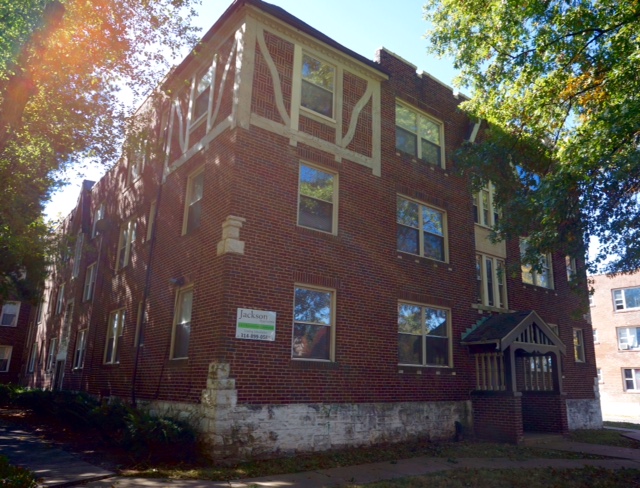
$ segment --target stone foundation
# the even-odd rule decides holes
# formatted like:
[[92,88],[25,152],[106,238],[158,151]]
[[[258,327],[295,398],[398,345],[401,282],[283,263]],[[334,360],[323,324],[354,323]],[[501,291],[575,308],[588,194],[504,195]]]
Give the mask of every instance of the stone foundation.
[[599,398],[595,399],[566,400],[567,408],[568,426],[569,430],[584,429],[600,429],[603,427],[602,414]]
[[341,404],[303,404],[265,405],[237,404],[235,381],[228,378],[228,365],[212,364],[209,371],[208,388],[203,391],[201,404],[191,404],[167,402],[151,402],[147,406],[152,414],[173,416],[188,421],[201,432],[211,447],[213,458],[221,459],[264,458],[299,452],[321,451],[336,448],[370,445],[385,442],[398,442],[419,437],[432,440],[453,439],[456,433],[455,423],[459,422],[467,428],[471,427],[471,402],[416,402]]

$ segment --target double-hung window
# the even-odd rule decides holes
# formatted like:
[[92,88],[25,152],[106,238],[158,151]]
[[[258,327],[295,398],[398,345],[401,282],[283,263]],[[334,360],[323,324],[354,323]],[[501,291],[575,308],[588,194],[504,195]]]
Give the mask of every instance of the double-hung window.
[[17,301],[9,301],[3,303],[2,310],[0,318],[0,326],[11,327],[16,327],[19,314],[20,308],[21,303]]
[[91,238],[95,238],[99,233],[97,226],[98,222],[104,219],[105,209],[105,204],[101,203],[95,211],[94,214],[92,227]]
[[31,348],[31,350],[27,371],[29,373],[34,373],[37,362],[38,350],[38,346],[37,342],[34,342]]
[[481,189],[474,197],[474,221],[478,224],[487,227],[494,227],[499,221],[500,217],[500,213],[494,202],[494,195],[495,189],[493,184],[489,183]]
[[97,263],[93,263],[86,268],[83,295],[83,301],[90,301],[93,297],[94,290],[95,286],[97,269]]
[[577,266],[576,259],[574,258],[569,256],[565,256],[565,260],[567,277],[567,281],[571,282],[572,281],[576,278],[577,274]]
[[640,368],[624,368],[623,371],[624,391],[628,391],[636,392],[640,391]]
[[55,363],[55,359],[57,342],[57,338],[50,339],[48,354],[47,358],[46,371],[49,372],[53,371],[53,368]]
[[446,214],[441,210],[398,196],[397,201],[397,250],[445,262],[447,261],[446,231]]
[[75,346],[73,368],[75,369],[79,369],[83,368],[86,348],[87,329],[82,329],[77,332],[76,338],[76,342]]
[[8,372],[9,370],[10,363],[12,352],[12,346],[4,345],[0,345],[0,372]]
[[84,235],[81,231],[77,234],[75,246],[74,259],[72,271],[72,277],[74,278],[78,277],[82,256],[82,252],[84,241]]
[[618,348],[621,350],[640,350],[640,327],[625,327],[623,328],[617,328],[618,344]]
[[64,301],[65,288],[65,284],[63,284],[59,287],[58,292],[56,306],[56,314],[58,314],[62,313]]
[[142,174],[148,155],[148,139],[142,134],[137,134],[130,142],[131,147],[129,148],[128,155],[128,184],[135,182]]
[[124,326],[125,314],[125,308],[111,312],[109,319],[107,329],[104,357],[104,364],[115,364],[119,363],[122,338]]
[[294,292],[294,317],[292,347],[292,358],[298,359],[334,361],[334,329],[335,317],[334,290],[302,286],[296,286]]
[[402,104],[396,102],[396,149],[403,152],[411,155],[427,163],[440,167],[444,167],[443,146],[443,126],[441,122]]
[[197,74],[194,82],[195,84],[193,90],[191,125],[192,128],[202,120],[205,120],[205,117],[208,112],[211,96],[211,90],[213,83],[213,71],[211,67],[208,67]]
[[520,251],[522,263],[521,266],[522,279],[523,283],[534,285],[550,289],[554,289],[553,280],[553,275],[551,254],[540,254],[536,256],[540,269],[540,271],[534,269],[533,265],[524,261],[528,247],[528,243],[526,239],[520,239]]
[[187,189],[183,221],[183,235],[191,233],[201,226],[202,203],[204,186],[204,168],[202,168],[189,176],[187,182]]
[[119,241],[117,263],[117,271],[128,265],[131,261],[132,245],[136,237],[136,224],[135,219],[132,219],[121,226]]
[[635,288],[630,288],[613,290],[614,309],[617,311],[621,310],[634,309],[640,309],[640,287],[633,287]]
[[400,302],[398,306],[398,353],[399,363],[405,365],[432,366],[447,367],[451,366],[450,359],[450,315],[449,310],[425,305]]
[[186,288],[179,291],[176,300],[176,304],[174,316],[173,335],[171,358],[178,359],[187,358],[190,339],[193,296],[193,288]]
[[505,277],[505,265],[504,260],[486,255],[480,254],[476,254],[476,269],[478,289],[477,294],[478,301],[483,305],[492,307],[507,309],[507,297]]
[[299,196],[298,225],[326,232],[335,234],[337,230],[337,206],[336,202],[337,192],[337,175],[305,164],[301,164],[299,178]]
[[302,75],[301,98],[301,106],[314,112],[331,119],[335,118],[334,117],[335,68],[331,65],[308,54],[302,54]]
[[584,342],[583,331],[580,329],[573,329],[574,358],[576,362],[585,362],[585,357]]

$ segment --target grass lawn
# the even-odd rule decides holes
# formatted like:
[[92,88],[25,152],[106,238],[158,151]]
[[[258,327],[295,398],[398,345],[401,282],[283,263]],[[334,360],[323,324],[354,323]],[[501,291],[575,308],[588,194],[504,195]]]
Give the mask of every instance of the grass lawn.
[[640,449],[640,442],[623,436],[621,435],[620,431],[603,429],[601,430],[576,430],[569,433],[569,439],[573,441],[593,444],[597,444],[635,449]]
[[606,427],[611,427],[628,429],[635,430],[640,430],[640,424],[625,422],[604,421],[603,424]]
[[325,469],[346,466],[402,459],[423,456],[451,459],[460,458],[508,458],[514,460],[523,460],[536,458],[567,459],[600,459],[600,457],[579,453],[563,452],[542,448],[528,447],[494,443],[465,441],[461,442],[437,442],[418,441],[378,446],[374,448],[355,448],[267,460],[246,462],[231,466],[217,466],[181,469],[175,466],[164,468],[156,466],[152,469],[140,470],[128,470],[123,472],[124,476],[182,479],[203,479],[219,481]]
[[425,476],[420,476],[387,481],[364,485],[350,485],[350,488],[357,488],[363,486],[370,488],[487,488],[607,488],[632,487],[639,486],[640,470],[633,469],[617,470],[610,470],[592,467],[586,467],[581,469],[559,470],[546,468],[542,469],[529,469],[524,472],[517,470],[477,470],[465,469],[443,472]]

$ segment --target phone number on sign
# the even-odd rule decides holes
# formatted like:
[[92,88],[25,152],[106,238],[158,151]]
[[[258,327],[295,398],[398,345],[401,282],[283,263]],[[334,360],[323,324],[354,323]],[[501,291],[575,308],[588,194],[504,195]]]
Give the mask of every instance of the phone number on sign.
[[244,339],[265,340],[273,340],[271,334],[249,333],[239,332],[237,336],[239,338]]

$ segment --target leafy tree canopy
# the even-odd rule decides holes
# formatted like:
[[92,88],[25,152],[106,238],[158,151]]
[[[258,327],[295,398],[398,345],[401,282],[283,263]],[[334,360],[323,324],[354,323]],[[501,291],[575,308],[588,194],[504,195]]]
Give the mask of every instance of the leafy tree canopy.
[[48,231],[41,217],[44,202],[60,182],[61,171],[70,166],[78,167],[90,160],[110,164],[117,160],[129,113],[118,97],[120,88],[126,85],[138,98],[156,85],[167,70],[169,61],[177,56],[185,45],[192,46],[196,41],[194,28],[190,26],[195,0],[0,0],[0,195],[0,299],[25,288],[20,282],[25,273],[34,282],[44,274]]
[[502,206],[504,217],[495,230],[499,237],[512,238],[528,234],[531,250],[543,252],[559,250],[574,256],[583,256],[583,244],[593,236],[599,238],[601,245],[598,258],[590,264],[593,270],[608,255],[618,256],[603,269],[610,272],[629,272],[640,267],[640,94],[640,2],[636,0],[428,0],[424,14],[434,27],[428,34],[433,52],[452,56],[460,73],[456,83],[472,89],[473,97],[462,106],[473,117],[489,123],[480,143],[465,145],[457,155],[457,163],[472,176],[475,188],[489,180],[494,181],[498,205]]

